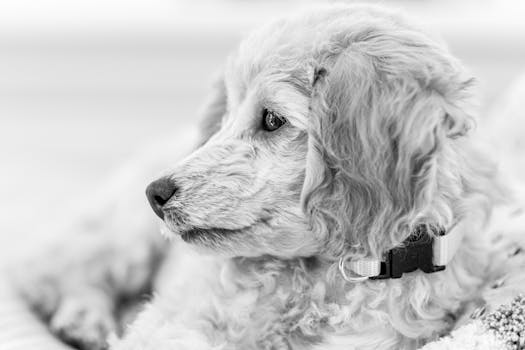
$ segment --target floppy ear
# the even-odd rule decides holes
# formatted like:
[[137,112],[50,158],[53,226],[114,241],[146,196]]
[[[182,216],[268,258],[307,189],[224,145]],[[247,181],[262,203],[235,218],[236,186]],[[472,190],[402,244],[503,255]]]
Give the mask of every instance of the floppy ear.
[[[380,257],[383,252],[399,244],[409,236],[413,227],[420,223],[449,227],[454,219],[451,208],[461,191],[458,187],[461,182],[460,159],[456,139],[466,134],[473,121],[464,107],[471,80],[461,80],[455,66],[442,67],[444,61],[428,62],[432,58],[421,56],[423,62],[436,67],[419,67],[413,62],[404,67],[394,58],[377,60],[361,52],[348,50],[341,53],[332,61],[325,61],[327,74],[316,79],[312,95],[306,171],[302,195],[302,205],[315,231],[328,238],[326,250],[329,255],[353,254]],[[395,63],[398,68],[389,65]]]
[[200,123],[199,127],[200,131],[200,139],[198,144],[199,146],[203,144],[220,129],[222,120],[227,108],[227,97],[223,73],[216,76],[212,85],[211,90],[200,112]]

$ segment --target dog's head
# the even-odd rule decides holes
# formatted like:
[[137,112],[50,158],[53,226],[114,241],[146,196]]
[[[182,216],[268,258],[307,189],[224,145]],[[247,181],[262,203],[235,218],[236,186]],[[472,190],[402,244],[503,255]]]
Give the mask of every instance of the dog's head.
[[408,24],[399,16],[374,7],[345,6],[327,8],[272,23],[251,35],[229,59],[206,113],[205,139],[202,145],[163,178],[153,183],[148,189],[150,201],[171,233],[198,247],[235,256],[253,256],[267,254],[283,257],[322,255],[337,256],[350,252],[376,256],[405,239],[416,225],[426,223],[448,227],[462,214],[465,194],[475,187],[469,179],[476,177],[467,164],[464,136],[472,121],[465,111],[466,92],[471,82],[457,62],[442,45]]

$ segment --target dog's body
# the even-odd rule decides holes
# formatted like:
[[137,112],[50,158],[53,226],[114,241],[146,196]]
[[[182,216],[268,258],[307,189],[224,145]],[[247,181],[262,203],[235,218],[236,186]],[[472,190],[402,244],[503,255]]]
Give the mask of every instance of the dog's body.
[[[113,208],[104,209],[95,226],[86,226],[81,251],[72,247],[80,245],[76,234],[65,249],[73,249],[60,266],[40,275],[47,284],[46,293],[26,287],[25,293],[65,338],[88,347],[101,347],[101,339],[114,328],[112,313],[117,297],[136,294],[148,285],[161,258],[167,257],[160,271],[158,292],[120,340],[113,340],[113,349],[171,350],[176,349],[412,349],[450,330],[468,301],[473,300],[486,279],[489,253],[485,226],[493,206],[504,196],[493,165],[477,151],[472,137],[465,136],[472,120],[468,110],[469,77],[444,48],[394,14],[374,7],[345,6],[326,8],[271,24],[249,37],[230,59],[205,111],[198,149],[182,160],[162,179],[171,183],[170,195],[153,206],[165,222],[164,234],[173,240],[170,247],[154,232],[150,218],[130,206],[129,192],[137,193],[136,180],[115,197]],[[419,224],[465,232],[465,238],[453,261],[442,272],[427,274],[417,271],[396,279],[351,283],[343,279],[337,268],[339,259],[377,258],[403,242]]]
[[[351,286],[330,282],[330,273],[326,266],[312,267],[307,260],[286,261],[270,259],[234,259],[204,258],[198,253],[188,253],[188,247],[181,244],[169,255],[175,260],[166,269],[166,274],[160,280],[165,284],[128,330],[123,340],[115,343],[115,349],[210,349],[215,347],[230,349],[415,349],[424,342],[446,333],[453,327],[463,302],[473,299],[482,281],[480,274],[485,268],[479,265],[457,264],[434,280],[420,276],[412,276],[390,282],[373,281]],[[461,252],[462,260],[475,261],[472,255]]]

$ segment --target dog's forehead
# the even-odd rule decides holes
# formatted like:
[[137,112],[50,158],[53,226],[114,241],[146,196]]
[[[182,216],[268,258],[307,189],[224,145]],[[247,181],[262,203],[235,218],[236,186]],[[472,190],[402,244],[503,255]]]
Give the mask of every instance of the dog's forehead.
[[285,36],[281,33],[271,37],[266,32],[270,28],[265,29],[255,33],[242,41],[238,49],[229,59],[227,66],[228,76],[234,78],[237,85],[243,87],[251,83],[262,75],[267,78],[271,77],[280,81],[286,81],[307,94],[309,78],[308,74],[311,69],[309,64],[311,61],[311,44],[302,39],[302,35],[290,36]]
[[234,104],[239,101],[244,99],[246,94],[249,89],[261,89],[264,93],[275,92],[284,88],[292,90],[303,96],[310,96],[311,92],[314,70],[313,66],[307,64],[306,53],[292,52],[287,52],[281,48],[273,50],[267,47],[265,52],[264,48],[260,48],[258,53],[248,53],[240,51],[230,57],[227,66],[225,77],[225,83],[230,96],[233,100]]

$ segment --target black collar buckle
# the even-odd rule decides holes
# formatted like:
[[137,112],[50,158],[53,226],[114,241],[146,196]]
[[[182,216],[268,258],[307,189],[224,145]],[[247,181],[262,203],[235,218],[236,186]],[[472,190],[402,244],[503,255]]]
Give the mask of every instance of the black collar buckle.
[[[381,263],[381,270],[380,275],[369,278],[372,279],[377,279],[400,278],[405,273],[413,272],[419,269],[426,273],[431,273],[444,270],[446,266],[437,266],[433,264],[433,246],[434,238],[428,234],[426,225],[421,225],[416,230],[404,243],[403,246],[394,248],[387,252],[385,261]],[[445,231],[439,231],[437,235],[443,235]]]

